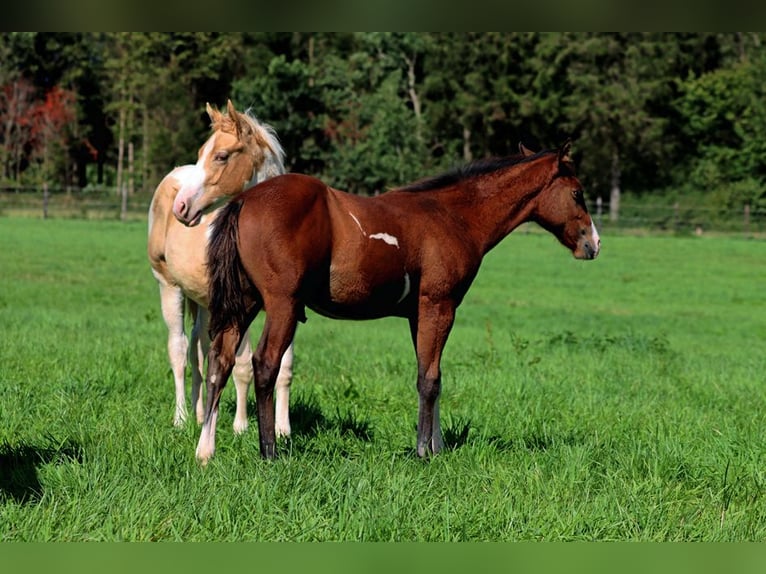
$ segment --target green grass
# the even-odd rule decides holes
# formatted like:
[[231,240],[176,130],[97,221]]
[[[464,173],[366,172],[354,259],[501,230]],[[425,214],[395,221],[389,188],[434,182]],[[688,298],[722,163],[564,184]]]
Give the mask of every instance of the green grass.
[[277,461],[260,460],[255,420],[245,436],[232,436],[233,384],[227,387],[222,404],[216,457],[203,469],[193,459],[199,428],[173,429],[173,389],[156,286],[145,257],[146,223],[0,218],[0,321],[3,326],[0,353],[0,541],[99,540],[655,540],[766,540],[766,397],[762,389],[766,367],[766,271],[763,242],[740,239],[606,236],[599,260],[578,263],[547,234],[518,230],[490,254],[460,310],[443,358],[442,422],[449,450],[427,462],[414,456],[417,403],[414,357],[405,322],[396,319],[357,323],[334,321],[313,315],[298,331],[292,403],[293,440],[281,444]]

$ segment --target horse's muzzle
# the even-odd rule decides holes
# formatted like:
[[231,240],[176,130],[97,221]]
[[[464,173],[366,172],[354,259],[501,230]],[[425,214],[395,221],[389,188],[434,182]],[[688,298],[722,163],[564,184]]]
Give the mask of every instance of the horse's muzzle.
[[177,220],[188,227],[193,227],[200,223],[202,211],[197,211],[192,213],[191,206],[191,202],[184,201],[177,198],[173,206],[173,213]]
[[581,242],[573,253],[574,257],[581,260],[591,260],[596,258],[600,251],[601,243],[599,237],[594,239],[586,239]]
[[574,254],[577,259],[590,260],[595,259],[599,254],[601,247],[601,239],[595,226],[591,221],[590,233],[584,233],[579,242]]

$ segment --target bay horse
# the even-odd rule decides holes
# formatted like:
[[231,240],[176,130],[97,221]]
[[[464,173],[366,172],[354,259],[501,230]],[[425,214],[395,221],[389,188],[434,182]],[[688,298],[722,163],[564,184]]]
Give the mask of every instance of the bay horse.
[[417,389],[419,396],[416,452],[421,458],[444,448],[439,421],[442,353],[459,306],[477,273],[484,255],[523,222],[534,221],[551,233],[579,259],[594,259],[600,251],[600,238],[588,212],[567,143],[559,149],[483,161],[368,198],[341,192],[308,175],[288,174],[272,178],[249,189],[226,205],[215,219],[208,249],[211,348],[208,359],[206,411],[195,456],[204,465],[214,453],[219,399],[234,364],[235,351],[255,315],[263,308],[267,316],[254,356],[256,402],[261,456],[275,457],[275,426],[272,407],[273,391],[281,357],[294,336],[297,323],[305,319],[305,306],[327,317],[339,319],[374,319],[393,315],[407,319],[417,359]]
[[[256,183],[283,173],[283,150],[272,128],[260,122],[248,112],[238,113],[229,100],[226,115],[208,105],[206,109],[214,131],[200,149],[197,163],[178,167],[165,176],[155,190],[149,210],[147,252],[153,275],[159,283],[162,314],[168,330],[167,350],[175,384],[175,402],[174,425],[182,426],[187,418],[185,390],[185,371],[188,353],[192,379],[191,398],[199,424],[203,422],[203,405],[200,389],[203,378],[202,368],[210,343],[208,332],[208,282],[205,257],[210,224],[215,212],[193,215],[193,226],[187,226],[175,217],[174,208],[176,203],[185,205],[188,196],[202,196],[204,190],[212,204],[217,205]],[[245,334],[237,351],[233,377],[236,389],[236,412],[233,425],[235,433],[245,432],[248,425],[246,403],[248,387],[253,376],[249,335]],[[278,435],[290,435],[289,388],[291,383],[293,354],[291,345],[285,353],[277,383],[277,404],[276,431]],[[185,305],[189,308],[193,324],[188,342],[184,330]]]

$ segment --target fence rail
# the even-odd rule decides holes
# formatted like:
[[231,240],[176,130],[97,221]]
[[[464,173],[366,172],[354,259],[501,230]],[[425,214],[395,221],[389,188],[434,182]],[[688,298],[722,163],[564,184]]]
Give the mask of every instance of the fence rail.
[[116,188],[80,189],[44,188],[0,188],[0,215],[12,215],[38,217],[96,219],[140,219],[146,216],[151,200],[151,193],[139,192],[126,196],[126,202]]
[[[766,236],[766,209],[744,205],[736,209],[719,209],[681,201],[671,205],[655,202],[650,199],[639,201],[622,199],[618,221],[610,221],[608,202],[595,201],[589,208],[599,228],[617,230],[645,230],[651,232],[666,232],[682,234],[704,234],[710,232],[740,233],[750,236]],[[135,220],[145,218],[151,201],[151,192],[142,191],[128,196],[124,204],[120,193],[114,188],[88,189],[84,190],[53,188],[46,191],[40,188],[0,188],[0,215],[13,215],[38,217],[100,219],[126,219]]]

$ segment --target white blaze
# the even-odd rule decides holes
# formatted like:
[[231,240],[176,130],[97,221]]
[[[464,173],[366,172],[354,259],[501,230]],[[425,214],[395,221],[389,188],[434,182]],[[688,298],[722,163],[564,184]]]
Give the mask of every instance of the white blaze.
[[594,223],[592,221],[592,233],[593,241],[595,245],[595,252],[597,255],[600,250],[600,237]]

